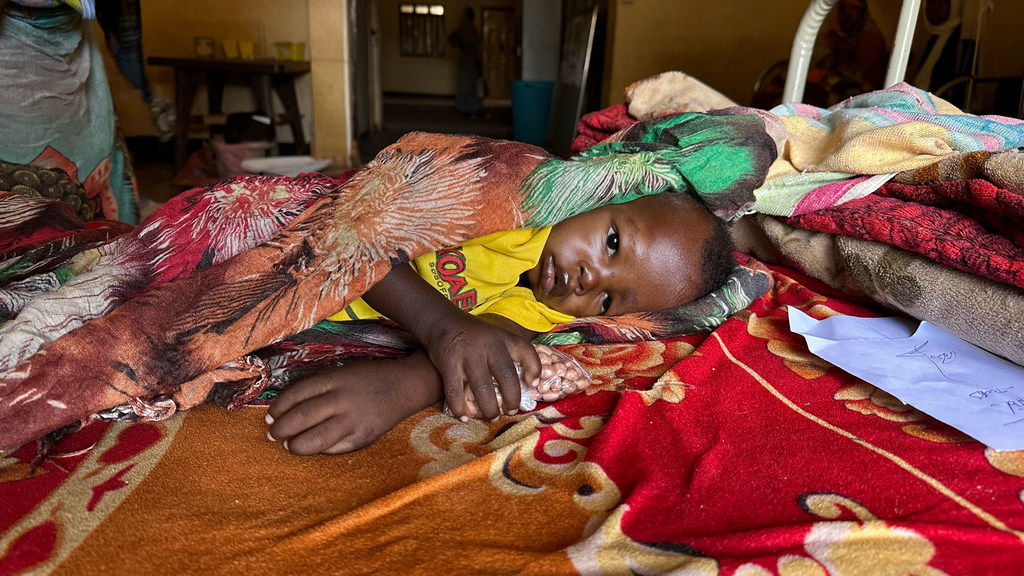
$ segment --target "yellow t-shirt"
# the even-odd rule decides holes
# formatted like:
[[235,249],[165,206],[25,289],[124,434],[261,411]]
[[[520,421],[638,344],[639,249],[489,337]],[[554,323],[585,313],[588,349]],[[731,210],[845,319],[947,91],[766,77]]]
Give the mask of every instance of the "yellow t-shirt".
[[[424,255],[415,259],[410,263],[420,276],[459,307],[474,314],[489,313],[505,317],[534,332],[546,332],[557,324],[572,321],[573,317],[554,310],[537,301],[530,289],[517,286],[521,274],[537,265],[550,232],[550,227],[542,227],[500,232],[466,242],[459,246]],[[343,310],[330,317],[332,321],[381,318],[381,314],[368,305],[364,300],[358,299]]]

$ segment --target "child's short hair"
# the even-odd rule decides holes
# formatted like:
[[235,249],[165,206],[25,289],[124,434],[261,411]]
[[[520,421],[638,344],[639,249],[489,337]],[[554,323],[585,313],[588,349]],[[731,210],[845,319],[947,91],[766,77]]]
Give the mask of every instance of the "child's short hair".
[[690,211],[697,209],[702,215],[708,219],[712,227],[712,231],[701,250],[700,276],[698,283],[698,296],[703,296],[723,285],[737,264],[734,254],[735,247],[725,222],[711,213],[703,203],[689,193],[683,192],[667,192],[656,195],[668,203],[667,209],[685,210]]
[[702,248],[702,282],[698,293],[702,296],[722,286],[736,267],[737,263],[734,255],[735,247],[724,221],[708,212],[712,220],[713,231]]

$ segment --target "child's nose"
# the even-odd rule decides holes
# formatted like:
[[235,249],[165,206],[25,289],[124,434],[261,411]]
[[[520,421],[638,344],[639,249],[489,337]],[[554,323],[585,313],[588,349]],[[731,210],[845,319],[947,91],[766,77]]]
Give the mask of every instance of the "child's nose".
[[587,293],[595,290],[603,291],[609,279],[609,271],[599,266],[589,265],[581,265],[580,288],[580,293]]
[[577,285],[574,291],[577,295],[583,295],[589,292],[594,283],[593,267],[587,262],[581,262],[579,264],[577,280]]

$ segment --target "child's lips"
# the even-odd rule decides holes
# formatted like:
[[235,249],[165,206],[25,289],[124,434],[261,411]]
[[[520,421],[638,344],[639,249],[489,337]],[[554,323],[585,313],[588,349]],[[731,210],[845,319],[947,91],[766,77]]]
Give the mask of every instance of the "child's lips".
[[555,262],[555,256],[548,256],[548,261],[544,263],[544,268],[541,269],[541,280],[540,278],[541,290],[545,296],[551,296],[564,297],[569,291],[569,273],[561,270]]
[[549,256],[541,271],[540,287],[544,295],[549,296],[555,285],[555,273],[556,273],[553,256]]
[[568,273],[560,269],[554,261],[553,256],[550,255],[541,272],[540,284],[542,292],[546,296],[564,297],[569,291],[568,287],[569,277]]

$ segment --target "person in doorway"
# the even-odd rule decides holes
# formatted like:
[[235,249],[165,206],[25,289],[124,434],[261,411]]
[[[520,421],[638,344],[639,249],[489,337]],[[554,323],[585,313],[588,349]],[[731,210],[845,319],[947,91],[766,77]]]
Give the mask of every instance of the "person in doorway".
[[455,104],[457,110],[463,114],[473,118],[479,115],[483,107],[484,83],[482,74],[481,45],[480,35],[474,22],[476,12],[471,8],[466,8],[463,20],[458,29],[449,36],[448,40],[450,44],[459,50],[458,81]]

